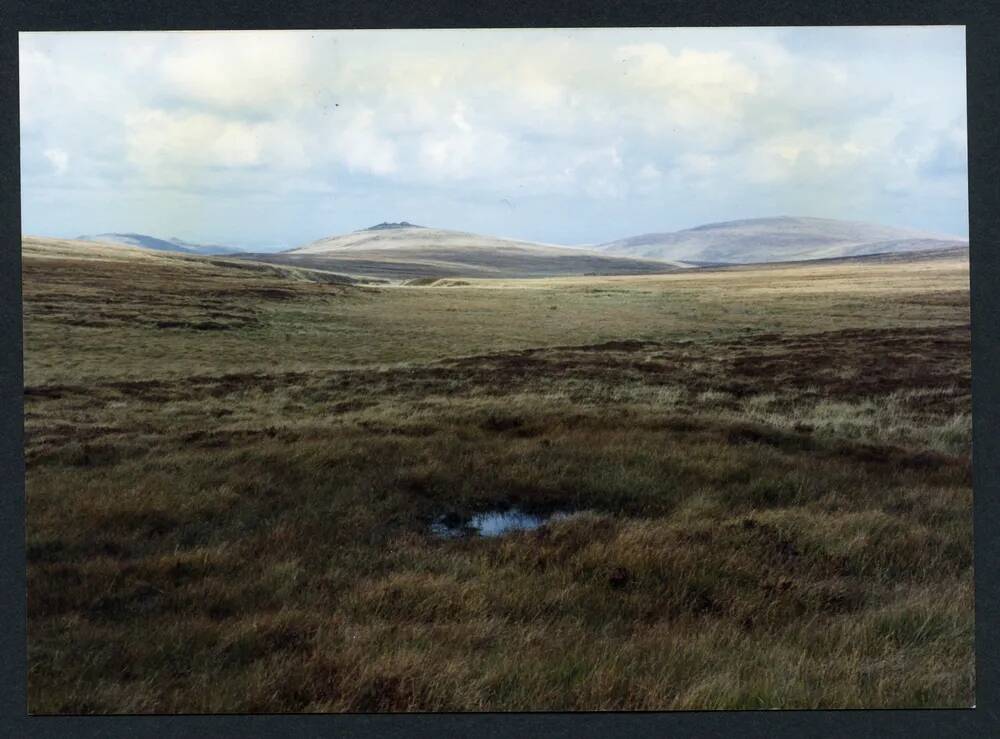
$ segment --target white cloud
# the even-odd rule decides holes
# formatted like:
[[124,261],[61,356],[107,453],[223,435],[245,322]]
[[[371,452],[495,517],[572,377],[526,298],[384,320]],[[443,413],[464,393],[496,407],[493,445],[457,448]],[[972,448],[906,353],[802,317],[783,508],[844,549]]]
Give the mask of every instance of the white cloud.
[[51,163],[54,172],[57,176],[61,176],[65,175],[68,168],[69,157],[66,151],[56,148],[50,148],[43,152],[44,157]]
[[[571,240],[574,236],[535,232],[569,210],[587,242],[624,234],[619,220],[639,230],[694,225],[702,208],[713,207],[709,219],[792,211],[807,191],[823,192],[826,215],[877,219],[882,207],[961,224],[965,210],[964,49],[961,34],[945,29],[914,34],[896,29],[559,29],[518,31],[282,32],[21,34],[22,185],[28,199],[72,187],[98,192],[111,204],[125,191],[139,203],[146,188],[174,187],[208,207],[215,198],[253,193],[288,210],[284,226],[319,236],[333,229],[328,213],[358,219],[358,204],[419,211],[419,202],[452,202],[456,219],[473,203],[516,199],[523,237]],[[37,208],[45,218],[97,217],[66,199],[64,208]],[[149,190],[147,210],[158,208],[156,190]],[[321,221],[316,197],[324,197]]]
[[138,168],[151,183],[177,185],[197,183],[207,169],[237,169],[265,165],[281,170],[307,166],[308,159],[298,142],[296,130],[279,122],[248,122],[229,119],[208,113],[193,113],[148,109],[125,115],[125,129],[128,162]]
[[454,106],[447,124],[420,136],[418,165],[428,178],[437,181],[452,179],[462,181],[474,178],[484,178],[498,175],[517,162],[513,155],[511,143],[507,136],[497,131],[467,121],[465,107],[461,102]]
[[656,102],[664,106],[672,123],[686,126],[703,124],[707,119],[720,118],[730,119],[740,114],[744,101],[758,90],[759,82],[757,75],[726,52],[709,53],[684,50],[674,54],[663,44],[646,43],[621,46],[616,53],[621,56],[627,86],[649,91],[658,94]]
[[46,97],[51,93],[51,81],[56,77],[55,66],[48,56],[40,50],[22,46],[19,54],[20,122],[22,129],[36,124],[45,108]]
[[795,180],[802,183],[803,177],[829,178],[844,169],[852,167],[865,153],[865,149],[850,140],[838,140],[828,135],[812,131],[803,131],[780,134],[769,138],[756,145],[750,150],[748,158],[749,167],[745,174],[750,182],[767,182]]
[[379,175],[387,175],[396,171],[398,167],[395,144],[376,129],[375,122],[375,114],[371,109],[363,108],[356,113],[344,129],[334,136],[336,156],[352,170]]
[[693,153],[681,155],[677,160],[678,168],[685,176],[704,176],[709,175],[717,171],[720,162],[718,158],[708,154]]
[[177,50],[166,55],[162,61],[161,68],[168,90],[183,100],[225,110],[270,111],[276,106],[287,106],[299,100],[303,91],[301,83],[308,59],[308,46],[296,35],[253,32],[212,32],[186,35]]
[[662,171],[655,165],[648,162],[642,166],[638,172],[637,177],[641,182],[656,182],[662,178]]

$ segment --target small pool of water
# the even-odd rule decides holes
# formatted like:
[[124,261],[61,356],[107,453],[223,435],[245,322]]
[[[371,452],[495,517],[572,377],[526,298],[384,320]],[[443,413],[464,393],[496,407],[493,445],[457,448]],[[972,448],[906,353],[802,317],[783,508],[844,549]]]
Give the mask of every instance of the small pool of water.
[[570,512],[558,511],[546,514],[533,514],[524,512],[516,508],[500,511],[489,511],[475,514],[465,521],[454,515],[441,516],[431,524],[430,531],[439,538],[458,538],[469,535],[476,535],[490,538],[500,536],[515,531],[523,531],[537,529],[549,521],[564,519],[574,514]]

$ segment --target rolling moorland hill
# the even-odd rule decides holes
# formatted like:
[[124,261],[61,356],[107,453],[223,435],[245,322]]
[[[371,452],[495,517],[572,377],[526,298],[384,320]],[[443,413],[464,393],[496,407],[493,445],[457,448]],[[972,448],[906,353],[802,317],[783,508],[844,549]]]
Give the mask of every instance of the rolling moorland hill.
[[327,271],[313,270],[292,266],[265,264],[223,255],[216,257],[208,255],[171,252],[112,242],[86,242],[79,240],[29,236],[23,236],[22,241],[22,257],[26,262],[75,264],[80,265],[91,262],[118,263],[120,268],[142,275],[151,271],[173,270],[175,275],[200,276],[221,270],[234,279],[263,277],[324,284],[351,285],[364,282],[377,284],[378,280],[359,280]]
[[888,264],[911,264],[950,261],[967,262],[969,258],[969,248],[967,244],[956,246],[948,246],[911,251],[889,252],[852,256],[832,257],[807,260],[790,260],[759,263],[728,264],[724,263],[707,265],[697,271],[759,271],[771,269],[779,270],[785,268],[799,266],[811,266],[820,267],[826,265],[868,265],[872,266]]
[[190,255],[225,255],[259,262],[321,270],[359,278],[427,285],[441,279],[468,278],[508,279],[577,276],[660,274],[698,267],[729,268],[737,265],[807,261],[903,261],[941,257],[968,257],[968,241],[961,238],[887,226],[819,218],[777,217],[714,223],[672,233],[650,233],[590,247],[574,247],[524,241],[421,226],[404,221],[396,223],[385,222],[346,234],[327,237],[280,253],[238,252],[231,247],[201,244],[132,233],[106,233],[63,242],[91,249],[96,244],[127,246],[149,251]]
[[81,235],[75,240],[86,242],[114,244],[119,244],[157,251],[207,255],[232,254],[241,251],[239,248],[220,245],[194,243],[171,237],[164,239],[144,234],[132,233],[104,233],[95,235]]
[[643,234],[595,246],[595,250],[622,256],[704,263],[760,263],[853,257],[877,254],[904,253],[967,246],[967,240],[957,237],[873,224],[818,218],[784,216],[714,223],[676,232]]
[[666,273],[693,266],[684,263],[611,255],[583,249],[520,241],[449,230],[424,227],[402,222],[385,223],[343,235],[328,237],[279,254],[244,254],[239,256],[264,262],[294,265],[355,275],[402,280],[455,277],[515,278],[545,277],[561,275],[621,275]]

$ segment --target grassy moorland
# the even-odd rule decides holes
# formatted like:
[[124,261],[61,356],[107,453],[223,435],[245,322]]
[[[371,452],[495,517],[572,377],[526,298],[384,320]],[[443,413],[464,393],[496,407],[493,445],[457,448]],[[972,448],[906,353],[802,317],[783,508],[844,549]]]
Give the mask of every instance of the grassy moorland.
[[[761,268],[637,277],[448,282],[422,287],[339,285],[321,272],[103,249],[87,251],[26,239],[24,251],[29,670],[29,708],[34,713],[627,709],[969,706],[973,687],[968,267],[961,261]],[[575,510],[581,514],[499,538],[435,539],[429,522],[512,505],[528,511]]]

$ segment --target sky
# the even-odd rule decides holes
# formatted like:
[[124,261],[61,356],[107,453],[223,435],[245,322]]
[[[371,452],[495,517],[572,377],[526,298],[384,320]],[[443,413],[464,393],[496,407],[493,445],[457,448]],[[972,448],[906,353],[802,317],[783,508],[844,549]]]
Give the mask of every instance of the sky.
[[559,244],[595,244],[642,233],[679,230],[711,222],[782,215],[827,217],[903,226],[968,237],[968,207],[964,31],[962,27],[816,28],[20,33],[20,78],[22,232],[64,238],[106,232],[132,232],[256,248],[287,248],[388,220]]

